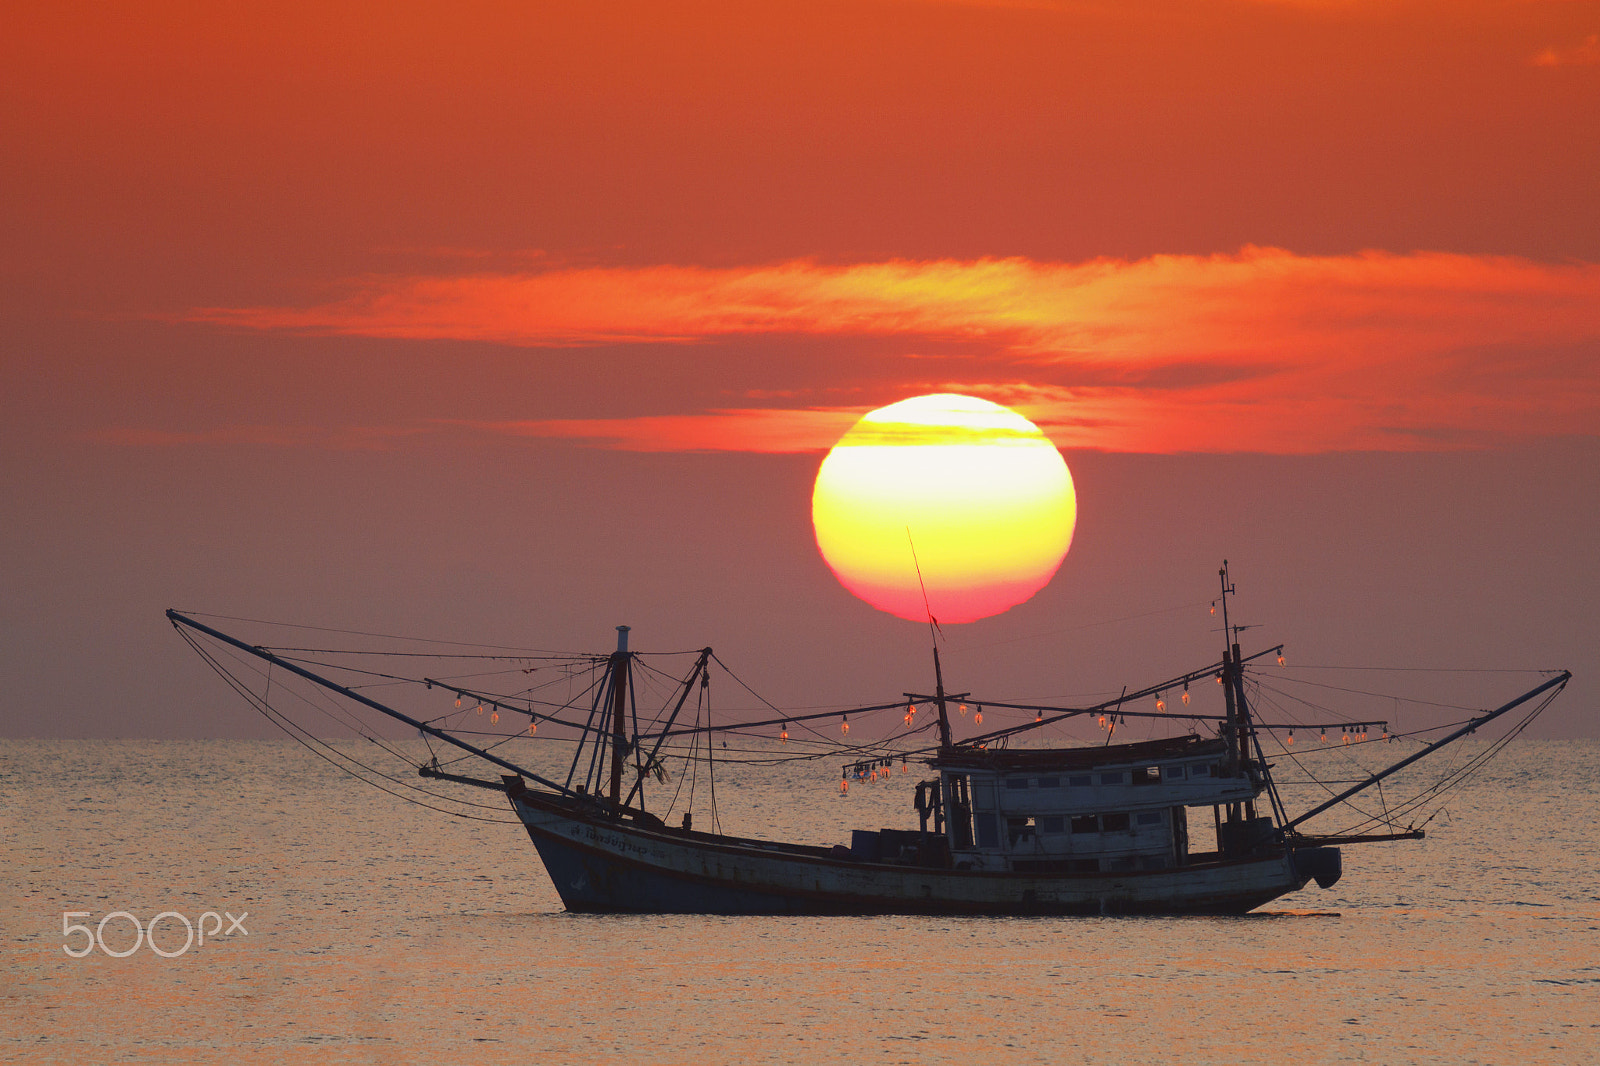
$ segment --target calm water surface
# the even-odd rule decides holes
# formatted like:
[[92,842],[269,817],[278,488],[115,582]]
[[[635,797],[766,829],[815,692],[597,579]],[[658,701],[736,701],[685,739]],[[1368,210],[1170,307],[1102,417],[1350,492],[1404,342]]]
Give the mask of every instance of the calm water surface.
[[[365,788],[290,743],[0,741],[0,938],[0,1059],[25,1062],[534,1062],[1595,1063],[1600,1051],[1600,742],[1522,742],[1450,798],[1424,841],[1350,847],[1341,883],[1285,897],[1270,914],[1231,919],[809,919],[579,916],[566,914],[520,826],[449,818]],[[833,763],[777,771],[725,770],[717,785],[726,830],[824,843],[846,840],[849,827],[910,826],[911,775],[837,797]],[[126,958],[65,956],[62,911],[120,911],[148,919],[160,911],[248,913],[245,929],[166,960],[143,948]],[[115,918],[104,930],[113,950],[133,945],[133,927]],[[182,925],[169,918],[160,942],[170,951],[183,945]]]

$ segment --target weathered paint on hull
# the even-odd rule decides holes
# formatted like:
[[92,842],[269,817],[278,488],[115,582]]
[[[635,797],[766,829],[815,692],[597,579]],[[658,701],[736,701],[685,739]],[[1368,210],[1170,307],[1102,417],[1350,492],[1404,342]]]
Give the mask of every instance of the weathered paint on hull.
[[750,842],[727,843],[668,830],[653,830],[588,816],[526,794],[511,797],[567,909],[580,912],[760,914],[864,914],[887,913],[1045,915],[1243,913],[1305,885],[1288,854],[1162,870],[1080,875],[1040,875],[924,868],[794,852]]

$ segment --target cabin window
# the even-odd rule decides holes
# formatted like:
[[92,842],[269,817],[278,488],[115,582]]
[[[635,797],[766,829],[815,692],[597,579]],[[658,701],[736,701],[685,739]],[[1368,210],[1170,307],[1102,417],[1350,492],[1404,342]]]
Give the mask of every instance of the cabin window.
[[1088,787],[1092,785],[1092,775],[1073,775],[1068,777],[1068,783],[1070,787]]
[[1137,856],[1119,856],[1111,859],[1109,865],[1111,870],[1132,870],[1136,868],[1138,863]]
[[1129,814],[1125,812],[1103,814],[1101,818],[1103,832],[1127,831],[1129,827],[1130,821]]
[[977,843],[980,848],[998,848],[999,840],[995,816],[993,814],[981,813],[974,816],[974,824],[977,834]]
[[1185,775],[1183,766],[1179,765],[1170,765],[1165,768],[1165,777],[1170,780],[1175,779],[1182,779]]
[[948,780],[949,825],[952,832],[952,846],[957,849],[971,848],[974,843],[971,819],[972,809],[968,775],[951,775]]
[[1105,772],[1100,775],[1100,783],[1103,785],[1122,784],[1123,780],[1123,774],[1119,771],[1114,772]]
[[1037,787],[1041,789],[1055,789],[1060,787],[1060,779],[1057,777],[1039,777]]
[[1039,828],[1042,833],[1053,834],[1059,834],[1065,832],[1065,823],[1064,816],[1058,815],[1047,815],[1039,819]]
[[1142,767],[1132,770],[1132,784],[1137,785],[1146,785],[1159,783],[1161,779],[1160,767]]
[[1137,816],[1137,824],[1142,826],[1147,825],[1160,825],[1162,822],[1162,814],[1158,811],[1140,812]]
[[1034,820],[1031,816],[1007,818],[1007,829],[1010,846],[1014,847],[1022,840],[1033,840],[1035,827]]
[[995,805],[995,790],[993,780],[973,778],[971,783],[973,805],[979,809],[993,809]]
[[1028,789],[1029,779],[1025,778],[1010,778],[1006,780],[1006,788],[1010,790]]
[[1070,829],[1073,834],[1080,834],[1095,833],[1099,831],[1099,825],[1097,815],[1086,815],[1074,816],[1071,820]]

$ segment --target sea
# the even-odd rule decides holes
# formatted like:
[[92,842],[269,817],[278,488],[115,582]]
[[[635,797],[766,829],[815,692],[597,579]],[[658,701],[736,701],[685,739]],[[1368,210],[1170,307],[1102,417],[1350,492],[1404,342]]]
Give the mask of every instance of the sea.
[[[1328,891],[1311,886],[1247,916],[1150,918],[804,918],[574,915],[565,912],[525,833],[486,791],[474,821],[442,814],[369,787],[289,741],[0,740],[0,1061],[22,1063],[1175,1063],[1600,1063],[1600,741],[1519,741],[1417,816],[1430,816],[1426,839],[1345,847],[1344,878]],[[912,770],[840,791],[837,764],[723,765],[716,778],[718,812],[725,831],[819,843],[848,842],[851,827],[914,827]]]

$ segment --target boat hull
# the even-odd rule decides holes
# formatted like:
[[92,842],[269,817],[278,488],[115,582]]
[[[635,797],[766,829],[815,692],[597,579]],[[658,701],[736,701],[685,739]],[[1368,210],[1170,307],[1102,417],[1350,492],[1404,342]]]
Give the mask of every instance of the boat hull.
[[510,796],[567,910],[578,912],[853,915],[898,913],[1015,915],[1242,914],[1303,886],[1309,878],[1286,851],[1168,869],[1092,874],[1041,874],[936,868],[864,861],[823,849],[715,836],[623,822],[603,816],[598,809],[524,790]]

